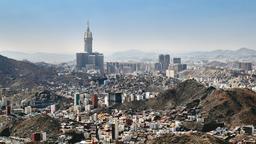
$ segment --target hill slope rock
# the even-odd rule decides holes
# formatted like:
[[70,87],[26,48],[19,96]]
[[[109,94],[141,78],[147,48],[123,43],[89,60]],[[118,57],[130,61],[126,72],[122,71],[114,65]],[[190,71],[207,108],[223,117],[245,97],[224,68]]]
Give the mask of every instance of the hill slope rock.
[[172,143],[179,144],[225,144],[225,141],[222,140],[210,135],[197,133],[197,134],[178,135],[172,134],[168,134],[161,137],[157,138],[150,142],[148,143],[153,144],[168,144]]
[[177,85],[176,89],[172,89],[162,92],[157,98],[144,101],[137,101],[133,102],[125,103],[118,108],[125,109],[129,109],[144,110],[148,109],[163,110],[174,108],[177,106],[185,106],[188,108],[200,108],[200,112],[205,119],[206,123],[214,121],[224,122],[226,126],[231,127],[239,126],[243,124],[251,124],[256,125],[256,93],[248,89],[243,89],[237,88],[225,90],[221,89],[216,89],[213,87],[206,87],[195,80],[187,80]]
[[256,93],[248,89],[241,89],[235,88],[237,89],[221,90],[216,90],[203,101],[201,102],[202,108],[202,112],[206,114],[207,119],[205,120],[210,121],[216,120],[220,121],[225,121],[226,125],[232,127],[237,126],[243,124],[256,124]]
[[32,87],[33,85],[37,85],[44,82],[48,79],[52,77],[55,73],[53,68],[40,66],[27,61],[17,61],[0,55],[0,86],[5,87]]
[[59,128],[60,130],[60,123],[55,119],[47,115],[36,115],[38,116],[31,117],[26,119],[22,121],[17,122],[14,126],[11,131],[11,135],[13,136],[17,136],[25,138],[30,137],[31,137],[32,133],[35,132],[46,132],[47,134],[48,139],[51,141],[55,141],[60,133]]

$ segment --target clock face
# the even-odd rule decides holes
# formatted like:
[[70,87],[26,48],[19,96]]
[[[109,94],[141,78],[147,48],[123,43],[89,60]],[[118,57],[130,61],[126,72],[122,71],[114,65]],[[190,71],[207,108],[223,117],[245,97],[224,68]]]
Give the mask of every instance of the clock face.
[[92,33],[90,32],[85,32],[84,37],[87,38],[92,38]]

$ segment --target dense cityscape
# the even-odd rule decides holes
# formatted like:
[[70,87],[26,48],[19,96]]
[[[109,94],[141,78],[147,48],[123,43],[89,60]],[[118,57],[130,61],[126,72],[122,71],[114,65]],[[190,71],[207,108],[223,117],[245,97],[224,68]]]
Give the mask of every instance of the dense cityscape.
[[256,0],[21,0],[0,0],[0,144],[256,144],[256,6]]
[[75,64],[64,63],[59,65],[40,63],[35,64],[30,62],[13,60],[3,56],[0,57],[1,92],[0,129],[0,143],[79,143],[83,144],[100,143],[205,143],[256,143],[256,134],[255,130],[256,120],[256,82],[256,73],[253,61],[239,61],[221,62],[210,60],[184,61],[179,57],[172,57],[168,54],[160,54],[157,62],[132,62],[104,61],[104,55],[93,51],[93,36],[88,23],[84,38],[84,51],[76,54],[76,60]]

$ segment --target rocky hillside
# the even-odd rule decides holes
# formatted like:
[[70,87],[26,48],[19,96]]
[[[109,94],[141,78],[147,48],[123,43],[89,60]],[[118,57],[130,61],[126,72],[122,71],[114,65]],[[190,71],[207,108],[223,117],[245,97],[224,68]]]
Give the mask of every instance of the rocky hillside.
[[207,117],[207,121],[211,121],[215,120],[224,121],[226,125],[231,126],[236,126],[241,124],[252,124],[256,125],[256,93],[250,90],[246,89],[230,89],[228,90],[216,90],[204,100],[201,103],[202,107],[202,111],[205,115]]
[[17,136],[25,138],[31,138],[31,134],[34,132],[46,132],[48,137],[49,141],[55,141],[58,137],[60,133],[59,129],[60,127],[60,123],[55,119],[47,115],[38,115],[25,119],[26,120],[21,120],[16,122],[11,130],[11,135],[13,136]]
[[256,93],[248,89],[232,89],[226,90],[220,89],[216,89],[213,87],[206,87],[194,80],[188,80],[179,84],[175,89],[171,89],[161,93],[156,99],[152,99],[145,101],[138,101],[134,102],[126,103],[119,107],[121,109],[127,109],[142,110],[149,109],[164,110],[174,108],[177,106],[185,106],[188,108],[200,108],[200,113],[205,117],[206,123],[214,121],[224,122],[227,127],[233,127],[242,124],[252,124],[256,125]]
[[148,143],[151,144],[168,144],[172,143],[179,144],[225,144],[225,141],[222,140],[210,135],[197,133],[195,134],[179,135],[171,134],[165,135],[161,137],[157,138],[150,142]]
[[27,61],[17,61],[0,55],[0,87],[26,87],[31,87],[34,85],[39,85],[40,83],[44,83],[47,79],[51,78],[55,73],[53,68],[40,66]]
[[169,109],[174,108],[174,107],[183,105],[184,106],[189,103],[193,102],[194,100],[207,97],[207,95],[211,93],[215,88],[212,87],[208,88],[199,83],[194,80],[188,80],[181,83],[175,88],[171,89],[161,92],[157,98],[148,100],[149,101],[137,101],[126,103],[125,103],[118,108],[125,109],[129,108],[134,109],[140,110],[151,109],[149,108],[160,110],[165,109]]

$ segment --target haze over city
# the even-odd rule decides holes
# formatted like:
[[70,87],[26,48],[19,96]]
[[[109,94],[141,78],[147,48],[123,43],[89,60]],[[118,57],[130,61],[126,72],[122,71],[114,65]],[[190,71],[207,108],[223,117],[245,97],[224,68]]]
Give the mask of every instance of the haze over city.
[[0,51],[15,51],[31,53],[36,52],[59,53],[73,54],[83,49],[83,34],[86,29],[86,21],[90,20],[90,26],[94,36],[94,41],[93,46],[95,50],[108,54],[115,52],[133,49],[158,53],[162,52],[177,53],[181,53],[195,51],[209,51],[219,49],[228,49],[232,50],[244,47],[255,49],[256,33],[255,25],[256,23],[256,1],[252,0],[216,0],[212,1],[208,0],[198,0],[194,1],[186,0],[129,0],[125,1],[109,0],[104,1],[96,0],[57,0],[53,1],[49,0],[26,0],[22,1],[16,0],[0,0]]

